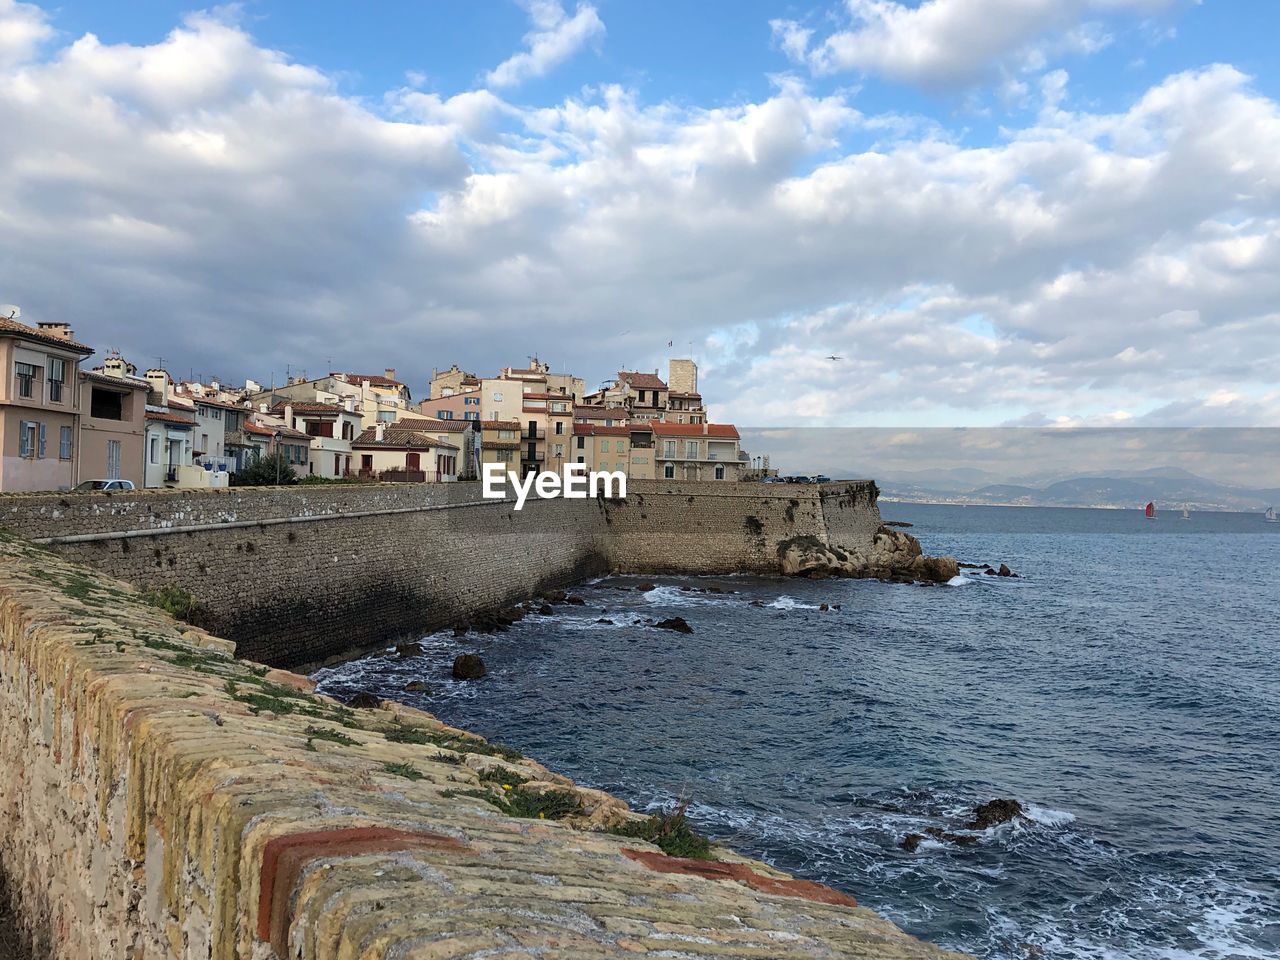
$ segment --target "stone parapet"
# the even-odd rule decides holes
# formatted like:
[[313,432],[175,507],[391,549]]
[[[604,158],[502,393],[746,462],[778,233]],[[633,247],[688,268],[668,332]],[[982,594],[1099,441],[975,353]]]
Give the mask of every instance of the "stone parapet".
[[[60,960],[428,960],[432,958],[586,958],[652,955],[691,958],[957,958],[916,940],[842,894],[721,851],[718,861],[686,861],[665,856],[649,843],[600,830],[635,817],[611,796],[579,787],[530,760],[398,704],[356,711],[313,693],[306,678],[232,658],[226,641],[183,626],[140,601],[133,589],[8,535],[0,543],[0,867],[40,956]],[[561,800],[565,820],[513,817],[509,793]]]

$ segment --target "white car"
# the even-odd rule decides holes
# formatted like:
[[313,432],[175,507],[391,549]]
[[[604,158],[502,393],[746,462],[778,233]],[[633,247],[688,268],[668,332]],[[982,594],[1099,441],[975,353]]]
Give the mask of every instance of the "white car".
[[135,484],[131,480],[111,479],[95,479],[83,481],[72,489],[71,493],[110,492],[126,492],[135,490]]

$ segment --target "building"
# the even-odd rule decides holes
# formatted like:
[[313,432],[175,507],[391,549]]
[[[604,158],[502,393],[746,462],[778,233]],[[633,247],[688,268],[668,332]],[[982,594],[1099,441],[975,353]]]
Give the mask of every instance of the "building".
[[310,452],[306,472],[310,475],[334,479],[350,476],[355,469],[352,444],[362,431],[362,416],[354,411],[354,402],[348,399],[344,405],[303,401],[278,403],[270,412],[286,426],[310,437]]
[[573,461],[570,449],[573,439],[573,398],[567,394],[526,392],[522,394],[521,421],[523,427],[522,436],[521,473],[545,470],[559,472],[564,464]]
[[197,425],[194,417],[162,408],[148,406],[145,412],[145,446],[144,485],[149,488],[209,485],[198,481],[203,480],[204,469],[194,465],[194,432]]
[[136,375],[136,368],[113,353],[108,356],[101,367],[79,373],[80,407],[76,482],[99,479],[120,479],[132,481],[139,488],[145,486],[146,426],[146,400],[150,387],[146,380]]
[[75,341],[72,329],[65,323],[40,323],[34,328],[17,320],[17,308],[8,308],[14,317],[0,316],[0,491],[67,490],[76,484],[76,441],[80,400],[79,363],[94,352],[92,348]]
[[[442,371],[433,368],[432,377],[430,383],[428,400],[435,400],[465,392],[473,392],[479,389],[480,382],[476,375],[464,371],[454,363],[448,370]],[[423,401],[420,407],[424,405],[427,401]],[[427,409],[423,409],[423,413],[427,413]]]
[[480,446],[479,455],[481,476],[483,476],[484,463],[498,463],[506,471],[519,471],[521,442],[519,420],[480,421]]
[[609,425],[592,423],[575,423],[572,447],[572,462],[586,464],[588,471],[612,471],[625,473],[628,479],[645,480],[654,478],[653,433],[650,423]]
[[381,423],[365,429],[352,445],[354,454],[359,458],[359,475],[394,482],[450,482],[458,479],[475,432],[470,423],[429,420],[404,420],[394,423]]
[[297,477],[304,477],[310,474],[310,453],[311,439],[306,433],[286,426],[282,420],[261,414],[251,414],[242,427],[241,433],[247,449],[244,465],[279,453],[283,461],[283,466],[292,470]]
[[465,420],[478,421],[482,420],[482,405],[483,395],[478,382],[474,390],[449,394],[438,398],[421,401],[418,405],[419,412],[425,417],[444,420]]
[[[285,385],[250,391],[247,398],[256,410],[270,409],[282,402],[315,402],[344,405],[351,400],[353,411],[360,414],[362,429],[378,422],[394,422],[407,416],[414,416],[409,388],[395,378],[395,368],[387,368],[383,375],[372,374],[332,373],[325,377],[316,379],[293,378]],[[248,387],[258,387],[257,383],[249,383]]]
[[654,433],[655,479],[700,480],[739,480],[743,467],[740,457],[740,437],[735,427],[727,424],[683,424],[659,420],[648,423]]

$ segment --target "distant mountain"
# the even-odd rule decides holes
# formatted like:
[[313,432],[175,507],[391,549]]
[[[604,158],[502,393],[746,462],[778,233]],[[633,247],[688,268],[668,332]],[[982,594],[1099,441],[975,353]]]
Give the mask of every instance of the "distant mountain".
[[887,499],[978,504],[1005,504],[1037,506],[1136,508],[1150,501],[1166,508],[1179,508],[1184,505],[1194,510],[1263,511],[1267,506],[1280,504],[1280,490],[1237,487],[1206,479],[1179,468],[1158,468],[1144,471],[1117,471],[1117,475],[1076,477],[1061,480],[1039,487],[1013,483],[990,483],[965,491],[930,489],[923,484],[902,484],[887,480],[882,485],[882,495]]

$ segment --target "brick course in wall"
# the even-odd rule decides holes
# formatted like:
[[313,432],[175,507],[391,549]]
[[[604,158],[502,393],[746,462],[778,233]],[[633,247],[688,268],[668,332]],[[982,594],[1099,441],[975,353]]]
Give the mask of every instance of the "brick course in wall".
[[866,549],[879,525],[874,483],[858,481],[823,486],[645,481],[630,483],[626,500],[529,500],[519,512],[508,502],[482,501],[478,484],[416,484],[141,492],[125,495],[52,495],[0,497],[0,525],[28,538],[51,541],[61,554],[143,587],[178,585],[201,601],[201,625],[236,642],[245,657],[277,665],[310,665],[439,629],[537,594],[608,572],[707,574],[777,572],[779,543],[799,535]]

